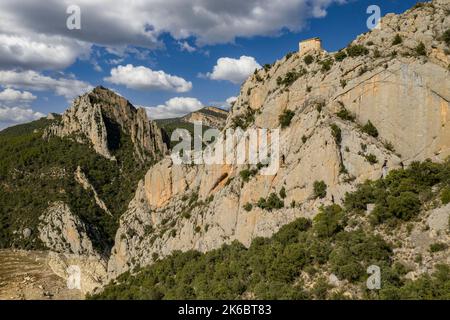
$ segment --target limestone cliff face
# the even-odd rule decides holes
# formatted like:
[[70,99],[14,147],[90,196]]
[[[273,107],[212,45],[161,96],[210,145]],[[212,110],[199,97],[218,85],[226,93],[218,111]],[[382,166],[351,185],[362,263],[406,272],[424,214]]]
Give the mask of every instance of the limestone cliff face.
[[40,223],[38,227],[39,237],[46,247],[51,250],[49,262],[49,265],[56,274],[66,280],[70,277],[70,267],[76,267],[75,271],[79,273],[80,279],[80,290],[84,293],[92,292],[96,288],[102,285],[106,278],[106,262],[104,256],[95,249],[92,240],[89,235],[88,228],[79,218],[72,213],[68,205],[62,202],[57,202],[50,205],[48,209],[40,216]]
[[[258,169],[253,165],[204,165],[184,166],[174,165],[169,157],[151,168],[139,186],[134,199],[122,218],[108,267],[109,276],[113,277],[138,265],[145,265],[176,250],[194,249],[207,251],[237,240],[248,246],[255,237],[271,235],[284,225],[301,216],[313,217],[321,205],[341,202],[345,193],[367,179],[378,179],[387,171],[415,161],[429,158],[440,161],[450,155],[450,120],[448,114],[450,106],[450,60],[449,49],[440,37],[450,26],[449,1],[437,0],[428,5],[412,9],[399,16],[389,15],[382,19],[382,28],[358,37],[352,44],[364,53],[350,56],[340,61],[335,60],[333,54],[320,51],[307,52],[315,59],[309,65],[304,61],[305,55],[298,53],[278,61],[270,68],[260,70],[245,82],[227,120],[226,128],[233,126],[237,119],[249,118],[251,128],[276,128],[280,126],[279,116],[287,110],[294,112],[290,125],[281,130],[281,156],[284,160],[274,176],[253,175],[246,183],[239,174],[244,169]],[[263,210],[255,205],[260,198],[266,198],[272,193],[278,193],[285,189],[284,208],[272,211]],[[315,199],[313,189],[314,181],[324,181],[327,186],[327,195],[322,199]],[[369,120],[378,130],[376,137],[370,136],[361,129]],[[354,122],[336,115],[344,108],[355,116]],[[398,32],[404,42],[394,46],[393,39]],[[331,126],[340,128],[339,140]],[[245,204],[254,204],[250,210],[243,209]],[[422,42],[426,52],[419,50]]]
[[40,223],[38,227],[40,239],[47,247],[53,251],[61,253],[67,253],[81,255],[95,255],[96,253],[93,247],[91,240],[88,235],[87,228],[81,220],[72,213],[69,207],[64,202],[55,202],[40,216]]
[[78,142],[91,144],[96,152],[105,157],[112,160],[114,159],[113,152],[118,147],[118,143],[122,134],[128,135],[133,143],[135,155],[142,162],[152,159],[159,159],[167,150],[166,146],[163,141],[161,131],[153,121],[149,120],[144,109],[137,109],[122,97],[109,90],[102,87],[97,87],[93,91],[82,96],[76,99],[71,107],[63,114],[61,122],[48,128],[43,137],[54,135],[62,137],[72,136],[76,138]]

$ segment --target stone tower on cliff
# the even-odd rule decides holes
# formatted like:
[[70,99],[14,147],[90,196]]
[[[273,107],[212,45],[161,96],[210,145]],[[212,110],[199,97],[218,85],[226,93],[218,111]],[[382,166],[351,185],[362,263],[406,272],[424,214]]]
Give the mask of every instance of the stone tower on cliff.
[[299,44],[299,52],[302,54],[306,53],[310,51],[316,50],[318,51],[322,50],[322,44],[321,39],[316,37],[317,38],[313,38],[301,41]]

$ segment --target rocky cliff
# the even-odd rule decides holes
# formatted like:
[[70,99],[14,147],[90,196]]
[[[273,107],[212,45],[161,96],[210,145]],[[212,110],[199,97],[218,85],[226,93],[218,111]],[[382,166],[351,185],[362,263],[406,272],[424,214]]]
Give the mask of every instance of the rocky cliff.
[[153,121],[149,120],[144,109],[137,109],[128,101],[124,98],[109,90],[102,87],[97,87],[93,91],[82,96],[76,99],[71,107],[63,114],[62,119],[59,123],[52,126],[46,130],[44,137],[54,136],[65,137],[70,136],[75,137],[78,142],[91,144],[94,150],[101,155],[111,160],[115,159],[114,155],[114,151],[119,148],[121,136],[126,134],[131,140],[134,147],[134,152],[136,156],[140,161],[145,162],[150,159],[156,160],[166,153],[167,148],[163,140],[161,131]]
[[203,125],[212,128],[222,129],[225,126],[227,117],[228,117],[228,112],[219,108],[213,107],[206,107],[191,113],[181,118],[181,121],[187,122],[189,123],[202,122]]
[[[284,225],[299,217],[313,217],[320,206],[335,203],[340,204],[346,192],[368,179],[379,179],[392,169],[406,166],[416,160],[430,159],[440,162],[450,154],[450,120],[448,116],[450,96],[449,45],[443,38],[444,32],[450,28],[449,2],[436,0],[431,3],[417,6],[401,15],[388,15],[382,19],[381,28],[360,36],[347,47],[339,52],[312,51],[307,54],[294,53],[258,71],[243,84],[241,92],[228,117],[225,129],[237,126],[252,128],[281,128],[281,165],[275,176],[258,175],[259,165],[207,165],[185,166],[175,165],[168,156],[151,168],[141,182],[127,212],[122,216],[108,267],[109,275],[113,277],[138,265],[146,265],[177,250],[195,249],[204,252],[236,240],[248,246],[255,237],[271,235]],[[272,193],[282,195],[284,205],[268,210],[260,201],[269,199]],[[317,194],[317,185],[325,186],[325,194]]]

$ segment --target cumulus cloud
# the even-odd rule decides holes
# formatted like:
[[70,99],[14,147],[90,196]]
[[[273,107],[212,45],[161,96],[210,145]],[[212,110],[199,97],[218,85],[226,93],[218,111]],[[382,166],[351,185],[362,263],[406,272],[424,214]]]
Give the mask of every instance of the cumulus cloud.
[[40,91],[52,91],[56,95],[65,97],[67,99],[71,99],[93,89],[91,85],[85,82],[76,79],[60,77],[56,79],[31,70],[25,71],[0,70],[0,84],[10,88]]
[[6,90],[0,91],[0,105],[9,105],[14,104],[27,105],[29,104],[36,99],[36,96],[31,93],[27,91],[23,91],[23,92],[9,88],[4,89]]
[[12,125],[23,123],[35,120],[45,116],[45,115],[39,112],[34,111],[31,109],[25,109],[18,107],[0,107],[0,130]]
[[203,103],[196,98],[180,97],[175,97],[165,102],[164,104],[153,107],[144,107],[147,111],[148,116],[152,119],[162,119],[177,118],[198,110],[204,107]]
[[177,76],[173,76],[162,71],[153,71],[152,69],[142,66],[133,66],[131,63],[125,66],[121,66],[111,69],[110,76],[104,79],[106,81],[118,85],[123,85],[128,88],[140,90],[162,90],[180,92],[186,92],[192,90],[192,83],[187,81],[182,78]]
[[253,57],[246,56],[242,56],[238,59],[236,59],[225,57],[217,59],[217,63],[214,67],[213,72],[206,75],[209,78],[213,80],[224,80],[229,81],[236,84],[240,84],[252,74],[256,69],[260,69],[262,67],[256,61]]
[[62,69],[69,66],[74,63],[79,56],[88,56],[90,49],[90,45],[86,43],[82,43],[78,41],[73,41],[59,37],[49,37],[42,35],[25,36],[15,35],[0,34],[0,69],[13,69],[19,67],[25,69]]
[[[257,35],[278,35],[282,29],[300,31],[308,18],[325,16],[327,7],[334,3],[345,3],[345,0],[231,0],[227,1],[195,0],[179,0],[163,1],[157,0],[139,1],[117,0],[48,0],[44,2],[36,0],[1,0],[0,5],[0,33],[26,35],[34,32],[50,36],[59,36],[89,43],[115,47],[132,45],[151,49],[161,46],[160,37],[163,33],[168,33],[178,40],[184,40],[193,36],[199,45],[232,42],[238,37],[251,37]],[[81,30],[72,31],[66,28],[66,8],[71,4],[79,5],[81,9]]]

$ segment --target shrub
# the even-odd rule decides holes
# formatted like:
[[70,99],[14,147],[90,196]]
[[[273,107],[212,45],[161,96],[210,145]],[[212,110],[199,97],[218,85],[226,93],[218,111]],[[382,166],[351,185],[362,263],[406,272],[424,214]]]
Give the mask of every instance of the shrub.
[[392,152],[395,152],[395,148],[393,144],[389,141],[384,141],[383,144],[384,147],[388,150]]
[[295,114],[293,111],[289,110],[285,110],[279,117],[279,123],[281,127],[281,128],[285,128],[289,126],[291,123],[292,118],[296,115]]
[[250,181],[251,177],[252,177],[257,174],[257,170],[255,169],[250,169],[252,170],[247,169],[240,171],[240,173],[239,173],[243,181],[244,182],[246,183]]
[[245,114],[236,116],[232,120],[232,124],[231,126],[233,129],[240,128],[243,130],[245,130],[253,123],[255,119],[254,115],[254,111],[252,111],[248,110]]
[[276,193],[271,193],[267,199],[261,198],[258,202],[257,206],[262,209],[266,210],[271,211],[275,209],[280,209],[284,207],[284,202],[280,199]]
[[346,193],[344,201],[344,205],[346,209],[350,211],[352,210],[363,211],[367,210],[367,204],[374,203],[376,199],[376,194],[375,196],[376,191],[374,187],[371,182],[366,182],[366,183],[359,185],[356,191],[352,193]]
[[304,57],[304,62],[308,65],[310,65],[314,60],[314,58],[310,55],[308,55]]
[[373,137],[377,138],[379,134],[377,128],[372,124],[370,120],[362,127],[362,132],[363,132]]
[[448,204],[449,202],[450,204],[450,187],[447,187],[443,189],[441,193],[441,200],[444,205]]
[[430,245],[429,251],[432,253],[443,251],[447,249],[448,247],[448,245],[444,243],[434,243]]
[[243,207],[245,211],[249,212],[250,211],[253,209],[253,205],[249,203],[246,203]]
[[400,35],[398,34],[397,33],[392,42],[392,45],[397,45],[402,43],[403,41]]
[[450,29],[446,30],[442,37],[442,40],[448,45],[446,46],[450,46]]
[[306,143],[308,139],[304,134],[302,137],[302,142],[305,143]]
[[375,164],[378,163],[377,157],[373,154],[367,154],[369,155],[365,155],[365,159],[371,164]]
[[285,199],[287,195],[286,196],[286,192],[285,187],[282,187],[279,193],[280,197],[283,199]]
[[294,52],[291,52],[287,53],[285,57],[286,59],[287,60],[288,60],[296,53]]
[[337,114],[338,117],[344,120],[345,120],[349,121],[354,122],[355,118],[356,117],[345,108],[342,108]]
[[265,64],[263,67],[266,72],[267,72],[271,69],[272,65],[270,64]]
[[381,52],[377,49],[375,49],[373,53],[374,58],[380,58],[381,56]]
[[351,45],[346,49],[348,56],[353,57],[362,56],[360,55],[365,55],[369,52],[368,49],[361,45]]
[[323,181],[315,181],[313,185],[313,191],[314,199],[320,198],[322,199],[326,197],[327,193],[327,186],[325,182]]
[[339,61],[337,62],[343,61],[346,57],[347,59],[347,55],[345,51],[343,50],[342,50],[337,53],[336,53],[334,57],[336,61]]
[[277,78],[277,85],[281,86],[282,84],[284,87],[288,87],[290,86],[302,76],[306,74],[306,70],[302,69],[299,70],[301,71],[291,71],[287,72],[283,79],[282,77],[280,77]]
[[403,192],[398,196],[388,196],[387,201],[388,209],[388,213],[393,216],[404,221],[408,221],[409,220],[420,212],[421,203],[418,197],[415,193],[407,191],[408,192]]
[[340,127],[335,124],[331,124],[331,126],[332,134],[337,144],[340,144],[342,140],[342,133]]
[[427,54],[426,48],[423,42],[421,42],[415,49],[416,54],[420,56],[426,56]]
[[333,205],[329,206],[320,208],[319,212],[314,219],[314,230],[319,237],[330,237],[334,235],[338,232],[343,229],[343,221],[344,214],[342,208],[338,205]]
[[321,68],[322,72],[325,72],[330,70],[333,64],[333,60],[331,59],[327,59],[319,62],[319,64],[323,67]]

